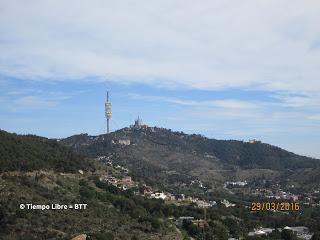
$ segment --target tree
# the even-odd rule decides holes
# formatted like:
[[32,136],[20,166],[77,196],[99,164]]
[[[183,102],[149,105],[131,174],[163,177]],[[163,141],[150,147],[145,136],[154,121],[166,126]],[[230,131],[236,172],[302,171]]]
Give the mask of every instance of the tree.
[[292,233],[294,232],[288,229],[283,229],[282,234],[281,232],[281,237],[285,240],[295,240],[296,238],[294,233]]
[[311,240],[320,240],[320,233],[319,232],[315,232],[312,237]]

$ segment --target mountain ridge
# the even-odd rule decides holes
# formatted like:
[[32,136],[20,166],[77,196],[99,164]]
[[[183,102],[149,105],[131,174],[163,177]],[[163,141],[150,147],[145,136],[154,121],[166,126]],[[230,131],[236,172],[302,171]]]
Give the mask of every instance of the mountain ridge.
[[[236,163],[237,157],[242,157],[235,154],[237,153],[231,152],[232,148],[243,148],[242,151],[246,150],[250,151],[259,150],[264,150],[265,152],[270,149],[275,152],[280,157],[294,160],[297,158],[301,158],[304,160],[310,161],[310,168],[314,167],[320,163],[320,159],[297,154],[274,145],[257,141],[253,143],[236,140],[220,140],[212,138],[208,138],[202,135],[196,134],[186,134],[182,132],[174,132],[169,129],[153,127],[150,127],[141,129],[124,128],[108,134],[94,135],[91,136],[86,133],[73,135],[67,138],[61,139],[62,143],[76,148],[74,140],[78,143],[83,142],[87,144],[91,144],[95,141],[107,141],[118,137],[123,138],[127,137],[128,138],[137,137],[137,131],[145,135],[147,133],[146,137],[149,137],[149,141],[159,145],[168,145],[175,146],[181,149],[190,149],[190,144],[193,148],[190,151],[200,151],[210,155],[210,153],[223,160],[229,163]],[[151,139],[160,132],[164,133],[169,138],[165,139],[163,135],[157,135],[158,139]],[[250,168],[249,163],[239,161],[239,164],[244,167]],[[129,136],[128,133],[133,130],[131,133],[135,136]],[[290,166],[294,168],[299,168],[299,164],[298,166]],[[171,133],[171,137],[167,135]],[[194,140],[194,143],[189,144]],[[90,140],[95,140],[91,142]]]
[[[275,146],[269,144],[258,142],[251,143],[234,140],[224,140],[210,139],[200,135],[192,134],[189,135],[182,132],[174,132],[168,129],[153,127],[146,127],[136,128],[133,127],[129,128],[124,128],[109,134],[104,134],[96,136],[90,136],[86,134],[75,135],[61,140],[61,143],[71,147],[77,152],[92,157],[97,157],[103,155],[109,156],[118,164],[128,165],[139,177],[147,174],[142,172],[141,168],[147,168],[143,171],[148,171],[155,172],[155,179],[163,179],[168,177],[158,172],[174,170],[181,175],[187,175],[195,177],[214,185],[217,183],[221,184],[229,179],[234,179],[243,180],[261,178],[265,177],[274,180],[284,177],[291,179],[299,175],[301,179],[293,179],[301,183],[310,183],[314,180],[308,179],[310,174],[301,178],[301,171],[311,172],[313,176],[320,172],[320,160],[313,158],[298,155]],[[131,144],[121,144],[126,142]]]

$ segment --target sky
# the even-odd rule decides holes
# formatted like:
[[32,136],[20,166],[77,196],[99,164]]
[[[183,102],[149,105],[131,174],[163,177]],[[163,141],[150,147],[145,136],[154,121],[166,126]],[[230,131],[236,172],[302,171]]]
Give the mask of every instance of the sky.
[[255,138],[300,154],[320,158],[320,2],[316,0],[303,1],[289,0],[233,0],[225,1],[205,0],[201,1],[175,0],[149,1],[80,0],[28,0],[1,0],[0,5],[0,129],[23,134],[31,133],[52,138],[59,138],[81,133],[100,134],[105,131],[104,106],[107,91],[109,89],[113,106],[112,131],[130,125],[138,115],[149,125],[163,127],[188,133],[199,133],[211,138],[247,140]]

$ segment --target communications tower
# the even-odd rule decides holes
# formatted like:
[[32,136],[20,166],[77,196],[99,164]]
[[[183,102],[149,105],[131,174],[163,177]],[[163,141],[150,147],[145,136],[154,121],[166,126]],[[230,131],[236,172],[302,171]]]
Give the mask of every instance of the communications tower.
[[107,134],[109,134],[109,122],[111,118],[112,114],[112,105],[110,101],[109,100],[109,93],[107,90],[107,99],[105,103],[105,116],[107,120]]

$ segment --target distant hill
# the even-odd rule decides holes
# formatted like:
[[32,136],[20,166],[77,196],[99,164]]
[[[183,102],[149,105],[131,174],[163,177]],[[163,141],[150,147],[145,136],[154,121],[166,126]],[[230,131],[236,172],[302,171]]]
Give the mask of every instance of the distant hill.
[[190,136],[187,141],[198,151],[215,155],[218,158],[227,163],[237,165],[244,168],[263,168],[277,170],[308,168],[320,167],[320,160],[298,155],[275,146],[259,142],[259,141],[251,143],[233,140],[221,140],[209,139],[199,136]]
[[[245,179],[260,177],[277,177],[282,176],[288,178],[295,173],[299,172],[299,176],[303,176],[303,171],[312,169],[312,176],[317,175],[320,171],[320,160],[298,155],[275,146],[259,142],[252,143],[232,140],[222,140],[210,139],[200,135],[190,135],[161,128],[143,127],[145,128],[125,128],[112,133],[108,135],[90,136],[86,134],[75,135],[65,139],[61,140],[62,143],[73,148],[79,153],[94,157],[105,155],[112,155],[112,157],[117,163],[129,166],[137,176],[158,180],[170,178],[187,178],[191,176],[201,179],[205,181],[214,183],[236,178]],[[314,181],[314,177],[305,176],[299,179],[300,182]],[[130,145],[123,144],[120,140],[126,140],[130,141]],[[168,176],[167,172],[177,172]]]
[[63,172],[74,172],[80,169],[87,169],[91,167],[90,161],[85,160],[85,158],[75,153],[69,148],[59,143],[55,140],[51,140],[46,138],[33,135],[18,135],[0,130],[0,172],[11,171],[27,171],[43,169],[50,169]]

